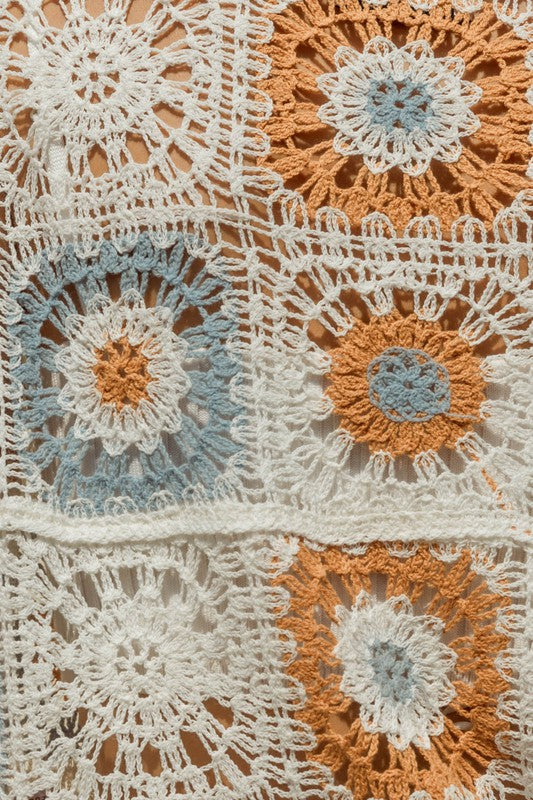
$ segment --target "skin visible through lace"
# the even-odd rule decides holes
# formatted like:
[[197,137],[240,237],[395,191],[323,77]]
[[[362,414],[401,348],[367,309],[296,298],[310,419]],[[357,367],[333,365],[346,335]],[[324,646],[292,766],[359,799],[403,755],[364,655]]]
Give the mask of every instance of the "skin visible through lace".
[[152,379],[148,371],[149,359],[140,352],[140,345],[132,345],[126,337],[122,337],[118,340],[109,342],[102,348],[96,351],[97,362],[93,368],[97,383],[97,387],[105,403],[113,403],[119,413],[127,405],[135,409],[142,399],[148,399],[147,387]]
[[[106,97],[114,93],[120,86],[120,76],[116,71],[100,76],[95,72],[90,75],[96,85],[99,77],[101,81],[101,92],[92,90],[88,99],[92,103],[101,102],[102,95]],[[134,163],[141,164],[148,162],[150,153],[142,136],[127,134],[127,148]],[[109,166],[107,156],[101,147],[95,145],[89,155],[90,169],[95,178],[107,174]],[[153,0],[131,0],[128,11],[127,20],[130,26],[143,22]],[[162,122],[170,127],[179,127],[183,121],[176,107],[162,102],[158,110],[158,115]],[[60,3],[50,3],[45,6],[46,18],[51,26],[61,29],[65,23],[65,16]],[[104,13],[106,6],[104,0],[86,0],[84,7],[89,15],[95,18]],[[186,34],[178,22],[166,35],[164,41],[158,42],[161,47],[181,40]],[[181,170],[188,171],[191,165],[182,151],[176,147],[170,154],[170,158]],[[186,78],[186,70],[182,67],[181,73],[171,76],[175,80]],[[86,88],[84,94],[89,94]]]
[[[154,44],[153,51],[157,53],[169,47],[176,53],[161,74],[171,91],[176,87],[186,87],[193,79],[191,67],[182,56],[187,52],[187,28],[173,10],[172,14],[173,22],[169,25],[169,16],[160,24],[164,32]],[[88,74],[88,81],[78,87],[79,98],[92,105],[105,102],[116,95],[123,94],[123,77],[110,61],[109,69],[100,75],[96,69]],[[169,96],[167,91],[153,107],[156,125],[155,130],[160,129],[158,136],[171,142],[184,126],[183,102],[174,102]],[[154,139],[143,131],[128,130],[125,134],[126,151],[122,158],[142,168],[152,161],[158,162],[159,155],[154,156]],[[109,177],[116,168],[108,148],[98,138],[87,152],[87,172],[94,178]],[[125,18],[128,26],[140,25],[151,15],[158,0],[129,0],[123,4],[127,11]],[[70,7],[69,3],[49,2],[42,5],[42,16],[51,29],[61,31],[65,26]],[[179,173],[187,175],[192,172],[193,162],[189,152],[176,141],[167,146],[168,163]],[[32,109],[26,108],[16,116],[15,124],[19,137],[26,139],[32,123]],[[84,0],[82,9],[95,19],[109,10],[109,4],[103,0]],[[10,52],[28,58],[27,36],[21,35],[14,38],[9,44]],[[206,131],[200,122],[191,119],[186,124],[198,141],[205,141]],[[155,179],[160,182],[164,190],[168,187],[168,168],[160,168],[158,163],[153,170]],[[15,70],[7,78],[6,84],[12,89],[21,89],[22,82]],[[235,208],[233,198],[221,193],[217,198],[217,203],[223,207]],[[210,202],[210,198],[203,183],[198,181],[194,187],[204,202]],[[15,164],[18,173],[15,179],[23,186],[26,171]],[[22,0],[16,0],[11,9],[15,15],[21,14]],[[101,209],[102,216],[113,209],[112,204],[107,210]],[[176,5],[171,2],[170,9]],[[38,188],[39,195],[43,187]]]
[[[317,740],[316,749],[308,756],[326,765],[333,771],[338,782],[346,785],[356,800],[366,800],[370,797],[408,800],[414,791],[427,791],[433,800],[444,800],[447,787],[461,785],[468,791],[475,792],[475,783],[491,760],[502,757],[496,744],[496,736],[507,729],[507,723],[496,714],[497,695],[506,690],[505,680],[499,675],[495,660],[508,643],[495,626],[497,609],[507,605],[508,599],[493,593],[473,571],[469,550],[464,550],[456,561],[448,564],[432,555],[428,546],[420,546],[413,555],[403,559],[389,552],[385,544],[376,543],[358,557],[333,546],[318,552],[301,545],[293,567],[276,581],[291,593],[289,611],[278,623],[297,640],[297,656],[287,667],[290,674],[305,685],[306,701],[298,716],[313,728]],[[385,593],[387,598],[403,595],[416,607],[416,614],[433,616],[442,621],[446,644],[457,654],[455,668],[449,671],[456,697],[443,710],[445,727],[440,734],[430,737],[429,750],[412,745],[399,750],[381,734],[369,733],[362,727],[358,703],[341,691],[342,665],[334,650],[338,643],[335,628],[339,606],[351,609],[361,591]]]
[[[141,384],[145,377],[141,374],[142,370],[138,370],[138,375],[134,377],[134,369],[131,370],[131,378],[117,374],[115,366],[111,369],[103,365],[99,371],[99,387],[106,402],[114,402],[119,410],[126,404],[135,407],[145,393],[149,378],[141,389]],[[102,750],[102,760],[98,768],[105,774],[113,769],[114,760],[113,751],[116,747],[112,736]],[[157,753],[154,749],[147,745],[144,764],[146,771],[154,775],[158,775],[161,769]],[[107,165],[99,149],[95,148],[90,157],[93,174],[98,175],[106,172]],[[142,142],[133,138],[129,145],[135,162],[140,162],[146,158],[145,148]],[[137,15],[142,17],[142,8],[149,5],[144,2],[132,3],[132,19]],[[97,0],[90,5],[94,14],[100,13],[103,4]],[[178,151],[172,156],[181,167],[184,160]],[[115,353],[110,354],[114,361],[125,360]],[[199,747],[195,758],[200,761],[203,755]],[[54,4],[49,4],[50,16],[54,13]],[[137,356],[131,351],[131,360],[125,359],[128,364]],[[338,729],[342,733],[344,729],[343,723],[338,723]],[[105,762],[105,752],[108,753],[109,763]]]

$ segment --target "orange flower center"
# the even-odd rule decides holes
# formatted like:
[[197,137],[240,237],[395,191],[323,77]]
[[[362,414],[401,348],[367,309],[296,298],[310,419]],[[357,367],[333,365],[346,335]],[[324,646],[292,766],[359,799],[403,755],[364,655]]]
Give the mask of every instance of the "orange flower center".
[[148,370],[149,359],[142,353],[140,345],[133,345],[125,335],[117,340],[110,340],[101,348],[96,351],[97,362],[93,367],[93,371],[96,377],[97,388],[101,395],[104,403],[113,403],[119,413],[126,406],[135,409],[143,398],[148,399],[146,388],[153,379]]

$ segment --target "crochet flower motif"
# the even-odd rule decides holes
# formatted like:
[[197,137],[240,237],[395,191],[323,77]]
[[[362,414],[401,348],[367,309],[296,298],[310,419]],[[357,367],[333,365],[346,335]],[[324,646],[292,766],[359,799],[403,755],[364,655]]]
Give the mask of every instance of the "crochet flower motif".
[[458,439],[473,429],[474,424],[482,421],[481,409],[486,397],[481,361],[467,342],[454,331],[444,331],[438,321],[427,322],[412,314],[405,318],[396,311],[390,315],[372,318],[368,323],[356,323],[339,341],[338,346],[330,352],[332,364],[327,391],[342,425],[356,441],[366,442],[372,451],[388,451],[392,456],[408,455],[414,458],[418,453],[431,450],[438,451],[442,446],[453,449]]
[[14,533],[0,541],[15,644],[8,671],[14,677],[12,727],[14,743],[35,742],[30,757],[10,762],[10,793],[29,799],[46,786],[46,797],[100,800],[125,799],[201,798],[205,800],[244,800],[251,797],[289,799],[307,796],[323,800],[346,800],[343,791],[321,791],[324,782],[332,784],[326,768],[301,758],[313,745],[312,733],[291,715],[301,698],[301,689],[282,672],[289,645],[277,627],[275,609],[283,594],[270,585],[272,558],[280,556],[280,548],[260,535],[248,537],[175,536],[149,543],[77,547],[61,547],[41,537]]
[[85,441],[98,438],[111,456],[120,455],[132,444],[145,453],[154,453],[163,432],[176,433],[182,428],[182,412],[179,404],[191,387],[191,382],[182,365],[186,352],[186,342],[172,333],[171,312],[168,308],[147,308],[137,290],[128,290],[115,304],[106,296],[97,296],[88,302],[87,315],[73,315],[66,320],[65,331],[68,342],[56,355],[56,364],[66,382],[58,397],[58,403],[64,410],[72,412],[75,418],[74,435]]
[[312,221],[324,206],[345,212],[354,233],[360,232],[362,219],[373,212],[385,213],[400,232],[413,217],[435,215],[448,235],[454,222],[466,213],[479,218],[489,230],[497,213],[531,185],[526,173],[531,154],[528,132],[533,120],[533,110],[525,97],[531,80],[525,61],[528,46],[521,33],[498,18],[498,4],[487,3],[468,14],[467,4],[448,1],[422,3],[397,0],[330,4],[324,0],[296,0],[272,16],[272,39],[261,48],[271,64],[270,73],[258,86],[272,101],[272,113],[260,123],[270,142],[259,163],[280,175],[285,189],[301,193]]
[[440,618],[414,615],[411,603],[406,596],[392,597],[384,602],[379,602],[365,592],[361,592],[350,610],[340,605],[337,610],[338,626],[334,629],[338,642],[334,652],[342,663],[343,675],[340,685],[341,690],[360,705],[360,717],[363,728],[370,733],[383,733],[394,747],[404,751],[410,744],[426,749],[430,746],[429,736],[439,736],[445,727],[441,709],[453,699],[455,692],[447,676],[456,661],[456,654],[441,641],[444,625]]
[[[187,598],[183,604],[174,596],[168,606],[156,606],[144,597],[144,605],[139,598],[119,598],[118,602],[108,603],[105,617],[99,609],[87,613],[75,641],[64,643],[62,668],[73,672],[75,677],[69,688],[73,707],[89,707],[98,693],[103,704],[114,707],[116,717],[126,723],[137,719],[137,733],[141,738],[154,732],[164,722],[178,721],[180,714],[176,714],[176,705],[185,708],[206,657],[203,650],[204,639],[211,647],[211,658],[216,658],[216,643],[211,636],[194,634],[185,623],[187,611],[191,609],[193,598]],[[97,716],[95,722],[105,728],[106,720]]]
[[146,125],[156,140],[162,140],[163,133],[158,129],[154,108],[160,103],[183,104],[186,94],[179,82],[167,79],[164,74],[170,63],[175,70],[192,68],[195,56],[178,42],[165,50],[152,47],[146,35],[148,25],[137,27],[129,26],[118,10],[112,25],[105,16],[93,18],[87,12],[69,17],[63,28],[33,44],[29,51],[25,74],[31,81],[27,89],[26,101],[33,107],[39,108],[49,127],[48,131],[36,127],[36,131],[49,136],[50,131],[67,131],[69,136],[90,142],[115,141],[117,148],[109,148],[109,156],[116,170],[120,168],[121,146],[117,135],[130,131],[143,131]]
[[[279,484],[289,503],[296,496],[317,515],[328,509],[322,529],[332,522],[327,535],[336,535],[338,510],[373,524],[377,513],[376,531],[394,536],[394,516],[401,511],[418,521],[423,513],[444,527],[451,496],[459,507],[477,508],[495,521],[512,515],[517,525],[528,525],[528,496],[524,481],[528,475],[531,399],[528,389],[532,371],[526,352],[530,340],[531,306],[526,284],[509,272],[483,266],[474,274],[459,266],[456,273],[432,239],[434,220],[418,221],[398,247],[389,235],[388,220],[377,216],[367,223],[373,233],[363,254],[342,231],[349,227],[340,215],[332,215],[323,222],[328,235],[319,253],[301,252],[293,246],[290,260],[279,250],[284,282],[272,287],[281,313],[271,335],[276,366],[271,368],[269,349],[265,348],[263,393],[263,405],[276,411],[271,437]],[[472,246],[465,240],[465,253]]]
[[497,594],[480,567],[484,560],[466,549],[451,555],[424,544],[401,551],[375,542],[358,556],[336,546],[315,550],[301,543],[292,567],[275,579],[290,595],[287,613],[279,619],[280,627],[295,638],[296,656],[287,666],[290,675],[303,684],[307,697],[297,717],[311,726],[316,737],[315,750],[307,757],[330,767],[337,781],[351,792],[355,800],[390,798],[397,800],[448,800],[484,796],[501,786],[507,771],[506,758],[498,749],[498,737],[508,729],[508,723],[498,716],[498,698],[509,688],[497,665],[510,641],[496,628],[499,615],[510,605],[507,597]]
[[63,509],[102,513],[121,507],[145,508],[151,502],[176,502],[194,490],[215,498],[233,468],[239,450],[230,433],[239,413],[229,385],[239,370],[227,346],[235,325],[228,314],[229,284],[221,273],[222,264],[211,259],[203,262],[188,253],[186,237],[180,236],[176,245],[168,251],[155,249],[146,235],[140,237],[133,249],[120,253],[110,242],[103,245],[98,256],[81,260],[70,250],[54,265],[44,258],[37,274],[14,296],[21,310],[20,319],[11,328],[15,341],[19,341],[22,358],[14,360],[13,369],[22,397],[15,416],[26,448],[23,456],[29,477],[37,471],[37,486],[43,498],[58,502]]
[[[0,27],[4,46],[0,96],[4,122],[0,138],[2,160],[9,164],[8,205],[19,215],[28,214],[54,222],[61,218],[59,235],[72,228],[88,239],[101,238],[101,228],[107,221],[115,236],[117,230],[131,231],[133,210],[138,220],[140,206],[156,225],[177,201],[200,202],[199,186],[207,187],[209,171],[218,146],[220,127],[218,118],[220,87],[206,56],[216,37],[214,14],[209,18],[209,1],[196,3],[193,11],[187,2],[113,0],[98,10],[85,0],[74,3],[28,3],[15,1],[3,15]],[[107,220],[111,208],[115,219]]]
[[362,155],[366,167],[373,173],[382,173],[396,166],[409,175],[419,175],[427,170],[431,161],[457,162],[461,153],[460,138],[474,133],[481,124],[469,107],[480,101],[482,90],[474,84],[461,80],[465,67],[462,58],[437,58],[426,41],[411,42],[400,49],[384,37],[376,37],[366,44],[362,53],[348,47],[340,47],[334,55],[338,72],[320,76],[317,81],[320,88],[330,100],[318,110],[318,117],[338,130],[333,143],[338,153],[343,156]]

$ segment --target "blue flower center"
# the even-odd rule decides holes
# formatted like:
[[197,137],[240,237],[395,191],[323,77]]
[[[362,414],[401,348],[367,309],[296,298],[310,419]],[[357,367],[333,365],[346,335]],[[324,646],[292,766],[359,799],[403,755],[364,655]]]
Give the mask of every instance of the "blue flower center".
[[426,130],[429,119],[433,116],[432,99],[424,85],[420,83],[416,83],[407,78],[399,80],[390,77],[380,80],[373,80],[370,85],[366,107],[366,111],[370,115],[372,123],[383,126],[388,133],[396,129],[403,129],[408,133],[418,130]]
[[445,367],[421,350],[398,347],[394,347],[386,350],[369,364],[367,372],[370,402],[376,407],[389,419],[396,422],[425,422],[437,415],[449,412],[451,399],[449,374]]
[[370,662],[382,697],[389,699],[397,703],[405,703],[412,699],[414,682],[413,671],[413,663],[407,654],[405,648],[396,645],[391,640],[374,642],[370,648]]

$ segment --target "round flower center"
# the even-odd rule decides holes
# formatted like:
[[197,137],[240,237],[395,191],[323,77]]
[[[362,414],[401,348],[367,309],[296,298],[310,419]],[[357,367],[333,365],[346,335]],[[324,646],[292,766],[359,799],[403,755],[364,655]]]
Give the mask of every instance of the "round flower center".
[[450,380],[447,369],[421,350],[399,347],[394,347],[386,350],[370,362],[367,372],[370,402],[376,407],[389,419],[396,422],[426,422],[436,415],[449,412],[451,403]]
[[426,130],[429,119],[433,116],[432,101],[431,97],[424,85],[413,81],[409,78],[399,80],[390,77],[380,80],[371,80],[366,107],[366,111],[370,116],[372,123],[383,126],[388,133],[400,128],[411,134],[414,130]]
[[103,102],[105,98],[109,97],[117,91],[119,87],[120,79],[119,73],[108,66],[104,66],[96,71],[96,67],[90,71],[81,69],[75,83],[75,90],[81,98],[87,98],[92,102]]
[[410,701],[413,695],[413,664],[406,652],[405,648],[399,646],[388,640],[374,642],[370,648],[370,662],[382,696],[397,703],[404,703]]
[[148,370],[149,360],[140,350],[141,345],[132,345],[127,337],[124,336],[117,340],[109,340],[104,347],[96,351],[97,362],[93,367],[93,371],[96,377],[96,384],[104,403],[113,403],[119,413],[126,405],[135,409],[143,398],[148,398],[146,389],[152,378]]

